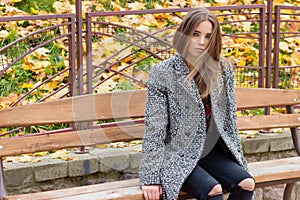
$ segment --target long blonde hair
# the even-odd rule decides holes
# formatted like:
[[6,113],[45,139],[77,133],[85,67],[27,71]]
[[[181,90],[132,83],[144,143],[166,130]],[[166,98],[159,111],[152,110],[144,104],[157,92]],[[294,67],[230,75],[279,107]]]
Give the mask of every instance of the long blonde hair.
[[[190,72],[187,77],[187,80],[191,81],[194,79],[202,98],[204,98],[209,95],[213,88],[219,85],[220,65],[220,57],[222,46],[222,40],[220,26],[216,16],[204,7],[202,7],[195,9],[191,10],[184,18],[177,30],[173,39],[173,46],[176,50],[185,60],[190,69]],[[200,55],[196,57],[188,53],[188,49],[190,44],[191,36],[199,24],[204,21],[210,21],[213,26],[213,30],[207,47],[205,51]]]

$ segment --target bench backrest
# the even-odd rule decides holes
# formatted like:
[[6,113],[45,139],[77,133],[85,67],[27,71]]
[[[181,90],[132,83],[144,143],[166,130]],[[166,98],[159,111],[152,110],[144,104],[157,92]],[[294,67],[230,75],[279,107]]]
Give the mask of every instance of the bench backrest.
[[[143,118],[145,109],[146,99],[146,90],[140,90],[138,91],[129,91],[88,95],[81,96],[22,106],[4,110],[0,110],[0,127],[30,126],[35,125],[65,123],[81,122],[99,120]],[[33,136],[27,136],[14,138],[0,139],[0,143],[2,150],[0,150],[0,157],[9,156],[42,151],[84,146],[137,139],[141,139],[144,132],[144,124],[130,121],[126,123],[122,122],[114,126],[102,126],[96,129],[80,130],[51,134],[37,134]],[[289,114],[277,115],[252,116],[238,117],[237,123],[239,130],[268,129],[269,128],[290,127],[292,131],[293,140],[298,153],[300,153],[298,129],[300,125],[300,115],[293,113],[293,106],[299,104],[300,98],[300,91],[272,89],[248,88],[236,88],[237,110],[259,108],[274,106],[286,106]]]

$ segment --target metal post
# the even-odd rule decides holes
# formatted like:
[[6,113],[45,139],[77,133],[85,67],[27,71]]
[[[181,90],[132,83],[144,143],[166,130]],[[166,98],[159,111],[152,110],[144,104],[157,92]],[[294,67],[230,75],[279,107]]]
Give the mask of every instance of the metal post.
[[273,5],[273,0],[268,0],[267,5],[267,14],[268,12],[267,19],[267,31],[266,50],[266,85],[265,83],[266,88],[271,88],[271,81],[272,63],[272,35],[273,35],[272,31],[273,13],[272,9]]
[[[273,34],[272,30],[273,18],[273,0],[268,0],[267,3],[267,14],[268,12],[267,19],[267,34],[266,39],[267,37],[266,44],[266,72],[265,77],[266,75],[265,86],[267,88],[271,88],[271,83],[272,65],[272,38]],[[266,107],[265,110],[265,115],[269,115],[270,113],[270,107]]]
[[87,82],[87,93],[89,94],[93,93],[93,89],[92,80],[93,79],[92,74],[92,38],[92,22],[91,17],[90,17],[87,12],[86,17],[86,51],[87,51],[86,55],[86,60]]
[[8,195],[7,192],[4,182],[4,178],[3,163],[1,156],[0,159],[0,168],[1,166],[0,175],[0,199],[2,200],[2,198]]
[[278,84],[279,68],[279,51],[280,33],[280,12],[281,10],[279,6],[275,6],[275,34],[274,39],[275,37],[274,44],[274,62],[273,60],[274,69],[273,88],[278,88]]
[[259,73],[259,77],[258,84],[259,87],[265,87],[264,84],[265,71],[264,67],[265,49],[265,11],[266,13],[265,7],[261,8],[260,9],[260,27],[259,32],[260,30],[259,42],[260,46],[259,47],[259,65],[261,68],[261,73]]
[[70,69],[70,90],[71,96],[76,96],[76,83],[77,85],[76,78],[76,60],[75,39],[75,21],[74,17],[70,18],[69,19],[70,23],[71,23],[69,26],[69,31],[71,34],[69,37],[69,46],[68,44],[69,52],[70,52],[69,55],[70,63],[69,61]]
[[77,45],[77,69],[78,77],[77,82],[78,80],[77,87],[77,95],[80,95],[84,93],[83,82],[83,59],[82,38],[83,40],[82,33],[82,4],[81,0],[76,0],[76,19]]
[[[293,141],[294,146],[296,151],[299,156],[300,156],[300,139],[298,127],[296,128],[290,128],[291,133]],[[286,106],[287,113],[289,114],[293,114],[295,113],[294,110],[294,106]]]

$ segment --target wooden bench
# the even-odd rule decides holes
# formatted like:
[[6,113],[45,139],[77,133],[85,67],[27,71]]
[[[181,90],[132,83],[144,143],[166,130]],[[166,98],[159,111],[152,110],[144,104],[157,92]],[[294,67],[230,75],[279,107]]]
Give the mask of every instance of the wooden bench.
[[[4,128],[7,127],[28,126],[46,124],[68,123],[101,120],[139,118],[135,123],[130,123],[120,122],[118,126],[102,125],[101,128],[95,129],[79,130],[45,135],[39,134],[34,136],[20,137],[13,137],[0,140],[1,149],[0,152],[0,157],[12,156],[16,156],[21,154],[93,145],[119,141],[128,141],[142,138],[144,131],[144,126],[142,118],[144,116],[146,93],[145,89],[140,91],[129,91],[92,95],[88,95],[34,104],[3,110],[0,111],[0,127]],[[238,110],[267,107],[272,106],[286,106],[288,114],[238,117],[237,123],[239,130],[252,130],[278,128],[284,127],[290,128],[293,141],[296,151],[300,156],[300,146],[298,128],[300,125],[300,114],[294,114],[294,105],[299,104],[300,98],[300,91],[292,91],[288,90],[237,88],[236,90]],[[40,200],[49,199],[62,199],[66,200],[70,199],[90,200],[103,199],[124,199],[139,200],[144,198],[138,184],[138,179],[134,179],[72,188],[67,189],[9,196],[7,195],[3,178],[3,164],[1,159],[2,172],[0,182],[0,191],[4,200],[17,200],[36,199]],[[300,180],[300,157],[289,158],[250,163],[249,168],[256,180],[256,187],[258,188],[281,184],[286,184],[284,195],[285,200],[289,200],[294,183]],[[182,193],[181,196],[186,195]]]

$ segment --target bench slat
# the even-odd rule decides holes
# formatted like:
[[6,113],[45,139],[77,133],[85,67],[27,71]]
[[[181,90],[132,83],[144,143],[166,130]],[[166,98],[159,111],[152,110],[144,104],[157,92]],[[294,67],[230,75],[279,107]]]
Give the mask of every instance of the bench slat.
[[68,123],[96,120],[104,120],[135,117],[144,117],[145,108],[146,90],[137,90],[135,91],[131,91],[107,93],[92,95],[86,95],[40,103],[33,104],[2,110],[0,112],[0,128],[9,127],[47,124]]
[[144,200],[143,195],[141,192],[140,188],[136,186],[132,187],[129,187],[117,189],[115,189],[99,192],[81,195],[79,195],[75,197],[70,197],[54,198],[56,199],[51,198],[51,200],[97,200],[126,200],[124,199],[131,200]]
[[[259,108],[271,106],[280,106],[295,105],[300,103],[300,91],[294,90],[271,89],[269,89],[271,88],[236,88],[237,108],[238,110],[254,108]],[[271,99],[272,101],[269,100]]]
[[[42,151],[84,146],[89,146],[93,145],[113,142],[134,140],[143,138],[145,128],[145,124],[137,124],[135,125],[131,125],[115,127],[109,127],[98,129],[93,129],[81,131],[75,131],[56,134],[34,136],[30,137],[23,137],[7,139],[0,139],[0,145],[4,147],[0,152],[0,156],[11,156]],[[300,125],[299,118],[300,120],[300,114],[285,114],[284,116],[282,115],[255,116],[239,117],[237,121],[239,130],[244,130],[265,129],[270,128],[293,127],[299,127]]]
[[16,199],[29,200],[36,199],[41,200],[45,200],[49,199],[50,196],[52,200],[53,199],[56,199],[68,197],[71,197],[75,195],[81,195],[95,193],[104,191],[117,189],[129,187],[138,186],[139,184],[139,180],[137,179],[129,179],[131,180],[127,180],[115,182],[111,182],[100,184],[91,185],[78,187],[64,189],[58,190],[49,191],[38,193],[33,193],[29,196],[25,194],[9,196],[10,197],[6,197],[2,200],[18,200]]
[[[76,188],[72,188],[60,190],[51,191],[28,195],[17,195],[9,197],[5,197],[4,200],[17,200],[18,198],[24,200],[35,199],[44,200],[49,199],[50,196],[52,200],[73,200],[78,199],[82,200],[89,199],[94,199],[100,197],[102,197],[98,199],[113,199],[123,200],[128,199],[139,200],[143,200],[141,191],[138,186],[139,182],[138,179],[132,179],[130,180],[113,182],[100,184],[96,185],[84,186]],[[262,183],[273,181],[271,182],[286,183],[290,180],[294,180],[296,178],[300,179],[299,177],[300,169],[300,157],[292,157],[288,158],[276,160],[270,160],[252,163],[249,163],[249,169],[251,173],[254,177],[256,181],[257,187],[260,187]],[[129,193],[133,196],[128,196]],[[123,194],[125,197],[121,198]],[[101,195],[105,195],[105,198]]]
[[137,139],[141,139],[144,133],[144,124],[137,124],[131,126],[113,127],[109,127],[98,129],[92,129],[88,130],[67,132],[55,134],[45,135],[40,135],[28,137],[23,137],[7,139],[1,139],[0,144],[3,148],[0,152],[0,157],[20,155],[20,154],[29,153],[67,148],[93,145],[113,142],[134,140]]
[[[69,98],[34,104],[2,110],[0,110],[0,128],[9,127],[48,124],[67,123],[96,120],[105,120],[123,118],[140,117],[144,116],[147,92],[144,90],[139,90],[135,91],[129,91],[80,96]],[[251,88],[236,88],[237,100],[237,106],[238,110],[271,106],[281,106],[298,104],[300,99],[300,91],[283,90],[275,89]]]
[[300,125],[300,115],[298,114],[284,114],[280,115],[268,115],[254,116],[250,116],[238,117],[237,120],[237,125],[239,130],[252,130],[259,129],[278,128],[295,127],[299,127]]
[[292,158],[288,158],[280,159],[263,161],[259,162],[249,163],[249,169],[255,178],[257,184],[268,182],[285,180],[298,178],[300,181],[299,173],[300,175],[300,157],[290,157]]

